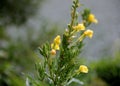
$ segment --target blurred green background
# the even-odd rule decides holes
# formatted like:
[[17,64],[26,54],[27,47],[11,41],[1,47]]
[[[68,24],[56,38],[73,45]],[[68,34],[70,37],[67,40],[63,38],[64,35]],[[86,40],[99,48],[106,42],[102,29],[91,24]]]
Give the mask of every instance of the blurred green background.
[[[40,56],[37,52],[37,47],[41,46],[44,42],[49,41],[50,43],[52,39],[58,34],[62,34],[62,33],[66,27],[70,20],[70,9],[72,1],[68,0],[14,0],[1,0],[0,3],[0,86],[25,86],[25,82],[26,78],[24,74],[30,73],[28,74],[33,75],[34,71],[35,73],[34,64],[37,60],[38,61]],[[81,1],[81,3],[85,4],[85,7],[91,8],[93,13],[95,13],[95,14],[99,21],[99,23],[100,24],[91,26],[95,32],[94,36],[92,40],[87,39],[86,41],[85,39],[85,46],[82,53],[80,57],[80,61],[82,59],[82,63],[86,64],[89,68],[90,69],[88,74],[79,76],[77,78],[84,82],[84,86],[116,86],[120,85],[120,28],[120,23],[119,25],[120,19],[119,11],[120,7],[120,1],[118,0],[111,0],[107,1],[103,0],[98,1],[94,0],[89,1],[87,0],[83,0],[85,1]],[[75,83],[72,83],[71,86],[75,86],[79,85]]]

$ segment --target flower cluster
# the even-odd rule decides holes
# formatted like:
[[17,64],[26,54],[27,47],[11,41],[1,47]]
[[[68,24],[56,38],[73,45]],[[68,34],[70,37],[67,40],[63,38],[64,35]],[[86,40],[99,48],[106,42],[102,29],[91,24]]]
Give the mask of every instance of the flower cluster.
[[52,51],[51,49],[51,55],[55,55],[56,54],[56,50],[59,50],[60,49],[60,45],[61,41],[59,34],[54,40],[52,44],[51,43],[51,47]]
[[[72,33],[74,32],[84,31],[84,33],[79,37],[79,41],[82,41],[86,37],[92,38],[93,37],[93,34],[94,33],[93,30],[88,29],[86,30],[86,27],[85,24],[86,22],[90,22],[90,23],[98,23],[98,20],[96,19],[94,14],[90,13],[87,18],[87,20],[83,20],[83,21],[86,21],[84,23],[80,23],[75,26],[72,27],[73,28],[73,32]],[[86,30],[86,31],[85,31]]]

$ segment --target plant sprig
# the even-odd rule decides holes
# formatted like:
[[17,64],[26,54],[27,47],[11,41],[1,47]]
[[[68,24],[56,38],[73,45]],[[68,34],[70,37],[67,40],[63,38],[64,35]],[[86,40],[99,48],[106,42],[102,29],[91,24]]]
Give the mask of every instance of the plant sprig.
[[[71,11],[71,21],[69,25],[68,23],[68,29],[66,29],[62,37],[62,39],[60,35],[56,36],[51,44],[49,43],[45,43],[41,48],[39,47],[40,54],[43,56],[44,60],[43,59],[43,64],[41,63],[37,65],[36,64],[36,68],[38,73],[39,80],[43,82],[48,84],[50,86],[67,86],[74,77],[81,73],[88,73],[88,69],[87,66],[83,65],[81,65],[79,66],[76,62],[78,56],[81,52],[83,50],[81,50],[83,46],[83,40],[87,37],[92,38],[93,34],[93,31],[89,29],[86,29],[93,23],[97,23],[97,19],[95,18],[94,14],[91,13],[90,10],[86,9],[84,9],[81,15],[82,19],[82,20],[79,24],[78,19],[78,14],[77,10],[80,6],[79,0],[74,0],[73,3]],[[40,85],[36,85],[34,86],[38,86]]]

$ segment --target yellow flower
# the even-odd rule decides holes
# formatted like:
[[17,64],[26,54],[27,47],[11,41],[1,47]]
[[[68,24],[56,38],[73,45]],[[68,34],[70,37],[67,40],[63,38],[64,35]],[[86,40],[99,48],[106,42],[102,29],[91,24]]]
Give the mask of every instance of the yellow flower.
[[77,32],[81,30],[85,30],[85,27],[83,23],[79,24],[78,25],[73,27],[73,29],[77,31]]
[[50,51],[51,55],[56,55],[56,51],[57,50],[53,49]]
[[58,46],[61,42],[60,36],[58,35],[54,40],[54,44],[58,44]]
[[98,23],[98,21],[95,17],[94,14],[89,14],[88,19],[89,22]]
[[85,31],[78,39],[79,43],[80,42],[87,36],[90,38],[92,38],[93,34],[93,31],[88,29],[88,30]]
[[90,37],[88,38],[92,38],[93,34],[93,31],[88,29],[88,31],[87,29],[84,33],[84,35]]
[[84,73],[88,73],[88,69],[87,66],[83,65],[80,65],[78,72],[80,73],[80,72]]
[[60,49],[58,44],[56,44],[54,48],[55,50],[59,50]]
[[56,44],[52,43],[51,46],[52,49],[59,50],[60,49],[58,44]]
[[59,46],[61,42],[60,36],[59,35],[53,40],[55,41],[51,44],[51,48],[55,50],[59,50],[60,49]]

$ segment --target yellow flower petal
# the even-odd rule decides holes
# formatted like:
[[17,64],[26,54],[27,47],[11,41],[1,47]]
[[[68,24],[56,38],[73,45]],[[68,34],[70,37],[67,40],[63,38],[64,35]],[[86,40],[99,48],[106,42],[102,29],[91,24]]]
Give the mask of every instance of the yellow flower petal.
[[61,42],[60,36],[59,35],[53,40],[55,41],[51,44],[51,48],[55,50],[59,50],[59,46]]
[[94,14],[89,14],[88,19],[89,22],[98,23],[98,21],[95,17]]
[[73,27],[73,29],[77,31],[77,32],[81,30],[85,30],[85,27],[83,23],[79,24],[78,25]]
[[93,31],[88,29],[88,31],[87,29],[84,33],[84,35],[90,37],[88,38],[92,38],[93,34]]
[[61,42],[60,36],[59,35],[54,39],[54,43],[59,45]]
[[54,48],[55,50],[59,50],[59,48],[60,50],[59,45],[56,44]]
[[87,66],[83,65],[80,65],[79,70],[79,72],[86,73],[88,73],[88,69]]

